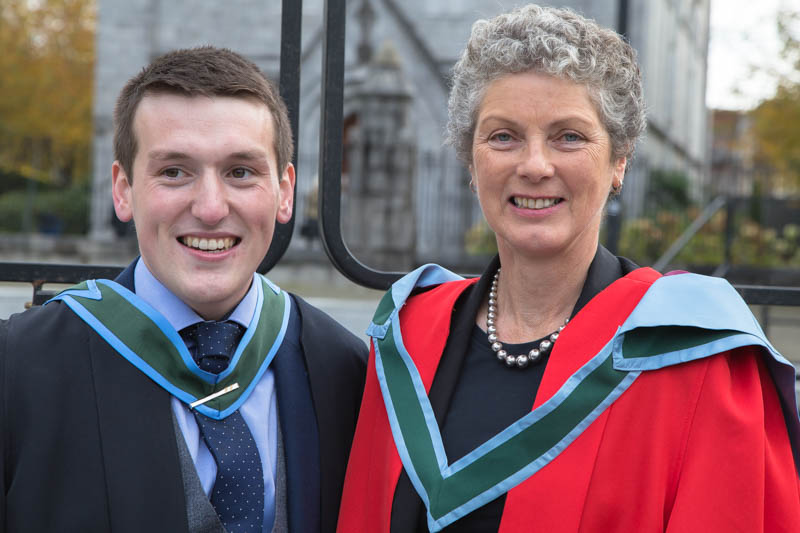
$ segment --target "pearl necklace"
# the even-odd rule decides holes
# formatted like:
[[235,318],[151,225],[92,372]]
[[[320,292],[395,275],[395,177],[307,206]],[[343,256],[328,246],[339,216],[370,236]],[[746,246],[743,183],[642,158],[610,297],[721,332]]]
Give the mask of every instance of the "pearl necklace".
[[505,362],[507,366],[512,367],[525,368],[529,363],[534,364],[540,361],[546,355],[557,339],[560,333],[565,327],[569,319],[565,320],[564,324],[540,342],[538,348],[534,348],[527,354],[516,355],[508,354],[501,343],[498,339],[495,322],[497,315],[497,306],[498,286],[500,270],[499,267],[494,276],[490,290],[489,295],[487,319],[487,326],[488,338],[492,349],[496,354],[499,361]]

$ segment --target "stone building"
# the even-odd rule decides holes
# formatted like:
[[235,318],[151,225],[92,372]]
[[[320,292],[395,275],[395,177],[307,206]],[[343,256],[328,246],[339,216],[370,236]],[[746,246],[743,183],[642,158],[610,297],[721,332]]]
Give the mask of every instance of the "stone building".
[[[520,3],[506,0],[352,0],[348,2],[346,41],[344,191],[342,224],[346,243],[369,263],[394,270],[431,260],[459,266],[465,261],[464,233],[480,219],[480,212],[467,186],[468,176],[452,150],[441,145],[447,109],[447,74],[465,43],[474,20],[495,15]],[[631,166],[623,195],[626,212],[634,216],[641,211],[650,170],[678,170],[689,176],[694,196],[699,199],[705,190],[709,158],[708,114],[704,103],[709,20],[709,0],[576,0],[548,3],[569,6],[609,27],[618,28],[620,5],[627,5],[627,34],[640,55],[649,110],[649,131]],[[97,239],[112,239],[110,220],[111,110],[122,84],[154,56],[172,49],[207,44],[229,47],[250,57],[276,81],[279,72],[280,6],[279,0],[173,0],[99,0],[95,94],[94,191],[91,233]],[[318,164],[323,0],[305,0],[303,9],[300,122],[298,144],[297,229],[314,210],[308,203],[316,186]]]
[[364,258],[370,265],[385,270],[411,270],[416,248],[414,202],[416,159],[416,144],[414,136],[416,124],[411,115],[412,91],[405,79],[400,60],[392,46],[387,43],[375,57],[369,49],[362,47],[361,64],[351,75],[346,86],[344,106],[344,135],[342,179],[346,193],[343,203],[343,238],[355,256]]

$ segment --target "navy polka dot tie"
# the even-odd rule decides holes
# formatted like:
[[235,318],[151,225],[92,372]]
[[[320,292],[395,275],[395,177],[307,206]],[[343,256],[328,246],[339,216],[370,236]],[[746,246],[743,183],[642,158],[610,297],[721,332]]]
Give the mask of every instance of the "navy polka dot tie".
[[[264,512],[264,480],[260,457],[254,439],[238,409],[223,420],[215,420],[196,412],[195,416],[203,437],[217,464],[217,475],[210,500],[228,533],[262,532]],[[241,326],[231,322],[203,322],[196,324],[192,331],[196,346],[195,360],[200,368],[216,374],[227,368],[232,352],[242,333]]]

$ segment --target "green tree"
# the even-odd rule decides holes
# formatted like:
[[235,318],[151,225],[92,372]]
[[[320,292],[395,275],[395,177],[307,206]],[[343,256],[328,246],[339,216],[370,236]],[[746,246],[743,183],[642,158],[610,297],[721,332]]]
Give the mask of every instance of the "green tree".
[[679,171],[660,169],[654,169],[650,173],[646,198],[647,207],[652,211],[659,209],[668,209],[679,210],[688,207],[691,203],[689,195],[689,177],[684,173]]
[[90,146],[92,131],[92,98],[94,59],[95,0],[12,0],[0,3],[0,80],[0,172],[19,175],[40,181],[67,184],[88,178]]
[[761,167],[769,167],[775,171],[773,184],[785,190],[800,190],[800,11],[785,9],[779,13],[777,21],[778,33],[782,43],[781,59],[788,68],[784,73],[780,74],[775,95],[763,102],[752,111],[753,129],[756,151],[756,163]]

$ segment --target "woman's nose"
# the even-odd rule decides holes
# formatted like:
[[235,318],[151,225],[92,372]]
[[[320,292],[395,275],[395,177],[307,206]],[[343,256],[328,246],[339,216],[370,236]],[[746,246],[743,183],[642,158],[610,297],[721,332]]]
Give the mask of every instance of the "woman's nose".
[[550,159],[550,150],[545,140],[535,138],[527,141],[525,148],[520,151],[520,160],[518,166],[518,173],[520,176],[533,181],[537,181],[552,176],[554,172],[554,167]]

